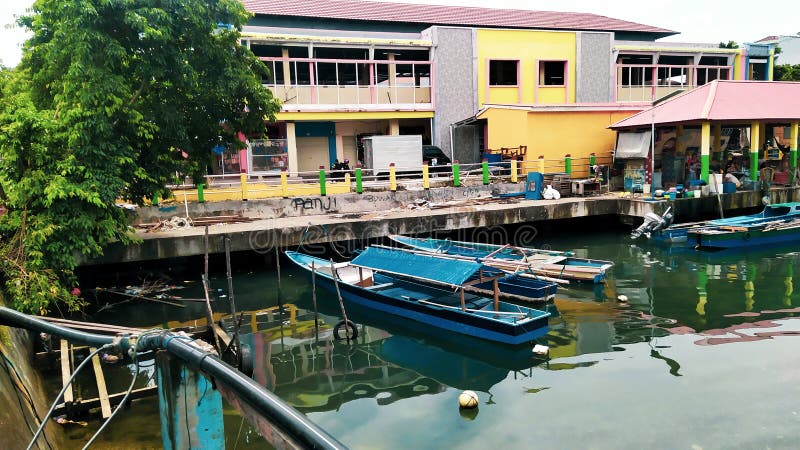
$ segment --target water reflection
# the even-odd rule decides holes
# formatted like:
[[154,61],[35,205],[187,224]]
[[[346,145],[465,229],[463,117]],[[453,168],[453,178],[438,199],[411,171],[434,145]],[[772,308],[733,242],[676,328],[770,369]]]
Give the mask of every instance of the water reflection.
[[[348,317],[360,325],[358,341],[348,344],[330,339],[332,327],[342,318],[336,297],[318,289],[319,335],[315,333],[311,288],[303,274],[284,263],[279,294],[274,270],[256,265],[241,269],[235,276],[236,299],[240,310],[261,310],[266,313],[248,326],[245,338],[256,354],[255,378],[352,447],[429,448],[447,436],[448,447],[474,448],[520,446],[532,441],[550,448],[620,448],[619,435],[631,440],[625,448],[680,447],[730,448],[750,441],[781,448],[780,436],[796,428],[795,407],[786,392],[797,387],[796,366],[785,338],[800,335],[800,303],[794,290],[794,264],[800,263],[800,253],[775,248],[744,252],[709,253],[636,244],[621,233],[538,235],[537,239],[557,249],[574,249],[582,256],[616,261],[607,284],[595,286],[565,286],[550,307],[549,331],[538,342],[550,346],[549,358],[535,358],[529,346],[514,348],[429,330],[420,324],[348,306]],[[204,316],[202,309],[131,303],[103,312],[102,319],[112,323],[143,326]],[[480,414],[463,420],[455,407],[457,392],[464,389],[476,390],[481,397]],[[767,419],[754,431],[740,404],[759,404]],[[539,428],[515,419],[527,413],[547,410]],[[625,421],[596,421],[610,405],[624,413]],[[772,381],[741,391],[740,380],[766,376]],[[202,292],[192,283],[180,295],[198,298]],[[702,426],[711,414],[719,426],[711,430]],[[236,439],[239,417],[234,427],[225,429],[231,441]],[[753,435],[746,441],[731,431],[742,429]],[[661,426],[652,426],[651,414],[658,409]],[[488,427],[502,431],[496,438],[486,436]],[[214,287],[225,288],[224,277],[217,277]],[[214,310],[225,311],[225,301],[216,302]],[[157,410],[150,419],[157,435]],[[575,422],[583,423],[581,433],[575,433]],[[674,429],[685,430],[675,437]]]

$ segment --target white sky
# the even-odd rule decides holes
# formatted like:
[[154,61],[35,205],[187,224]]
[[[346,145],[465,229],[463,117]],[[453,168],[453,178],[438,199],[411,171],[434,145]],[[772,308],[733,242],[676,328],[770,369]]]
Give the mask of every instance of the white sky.
[[[644,0],[482,0],[404,0],[405,3],[417,3],[558,11],[588,12],[674,30],[682,34],[667,39],[672,41],[717,43],[723,41],[751,42],[769,35],[794,34],[800,31],[800,25],[797,21],[798,0],[774,0],[761,4],[757,2],[737,0],[663,0],[655,2]],[[17,28],[8,29],[7,24],[12,24],[14,15],[24,13],[34,0],[0,0],[0,61],[7,66],[16,66],[21,56],[21,44],[27,37]]]

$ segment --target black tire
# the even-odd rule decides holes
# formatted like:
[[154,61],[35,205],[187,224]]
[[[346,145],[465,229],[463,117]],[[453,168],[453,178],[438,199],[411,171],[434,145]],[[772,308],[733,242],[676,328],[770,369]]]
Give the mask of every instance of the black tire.
[[[350,340],[355,340],[358,336],[358,330],[357,325],[353,322],[349,320],[345,322],[344,320],[336,324],[333,330],[333,333],[336,340],[341,340],[345,339],[349,341]],[[342,332],[345,327],[350,328],[351,331],[344,330],[344,334]]]

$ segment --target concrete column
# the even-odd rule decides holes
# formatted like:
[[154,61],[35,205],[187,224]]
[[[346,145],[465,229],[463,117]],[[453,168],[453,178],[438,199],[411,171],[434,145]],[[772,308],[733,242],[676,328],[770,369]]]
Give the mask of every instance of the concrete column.
[[790,126],[790,167],[793,175],[794,171],[797,166],[798,142],[798,122],[792,122]]
[[388,75],[389,73],[388,83],[390,87],[395,85],[396,77],[396,65],[392,63],[395,61],[395,54],[390,53],[386,56],[389,62],[388,67]]
[[284,60],[282,66],[283,66],[283,70],[284,86],[287,87],[291,85],[291,73],[289,64],[288,60],[289,56],[289,48],[282,48],[282,57]]
[[335,137],[336,145],[336,157],[339,161],[343,161],[345,159],[343,151],[343,141],[342,136],[337,134]]
[[710,153],[710,122],[703,122],[701,129],[701,179],[707,182],[709,181]]
[[760,144],[759,146],[760,138],[761,124],[758,122],[752,122],[750,129],[751,133],[750,140],[750,179],[754,181],[758,179],[758,164]]
[[295,123],[291,122],[286,122],[286,132],[288,160],[288,169],[290,173],[294,173],[298,172],[298,154],[295,129]]
[[713,125],[713,151],[718,152],[722,151],[722,144],[721,146],[722,138],[722,128],[721,124],[717,123]]
[[199,372],[172,358],[165,352],[158,352],[156,356],[156,368],[163,449],[171,450],[197,448],[225,448],[222,401],[220,392],[213,387],[211,382]]
[[399,119],[390,119],[389,122],[389,134],[395,136],[395,135],[399,135]]

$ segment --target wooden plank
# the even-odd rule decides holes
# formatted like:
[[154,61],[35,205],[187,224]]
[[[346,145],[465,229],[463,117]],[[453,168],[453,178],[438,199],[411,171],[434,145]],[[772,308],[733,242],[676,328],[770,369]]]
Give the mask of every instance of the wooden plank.
[[[75,412],[83,412],[101,407],[100,397],[87,400],[83,400],[78,403],[73,404],[70,409]],[[130,401],[157,395],[158,391],[158,386],[150,386],[148,387],[134,389],[128,399]],[[120,392],[108,396],[109,403],[113,406],[118,405],[121,401],[125,394],[125,392]],[[67,406],[64,402],[57,405],[54,411],[54,415],[59,415],[66,412]]]
[[[108,394],[103,372],[98,354],[95,354],[92,358],[92,362],[94,370],[98,391],[98,397],[100,401],[102,416],[104,419],[110,417],[111,413],[111,408]],[[90,348],[91,352],[95,352],[96,348]]]
[[[70,366],[70,359],[71,353],[69,350],[69,344],[67,340],[61,339],[60,343],[61,359],[62,385],[66,385],[71,375]],[[65,404],[69,404],[74,401],[72,384],[65,390],[64,399]]]

